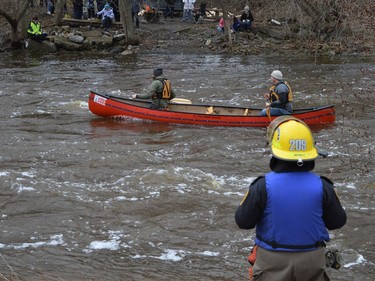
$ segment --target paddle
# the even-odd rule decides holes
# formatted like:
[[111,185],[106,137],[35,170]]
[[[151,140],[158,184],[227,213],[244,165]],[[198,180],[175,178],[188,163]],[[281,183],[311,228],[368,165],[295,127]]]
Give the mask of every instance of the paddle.
[[272,120],[270,112],[270,107],[269,103],[266,103],[266,113],[269,119],[270,122]]
[[192,104],[191,100],[187,99],[179,98],[174,98],[170,100],[171,102],[175,103],[188,104]]

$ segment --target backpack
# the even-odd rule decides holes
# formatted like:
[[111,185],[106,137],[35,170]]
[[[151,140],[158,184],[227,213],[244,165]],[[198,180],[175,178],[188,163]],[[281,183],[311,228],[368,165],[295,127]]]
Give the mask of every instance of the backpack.
[[163,90],[161,96],[161,98],[166,99],[170,99],[171,95],[171,84],[169,80],[168,79],[164,79],[162,83],[163,83]]

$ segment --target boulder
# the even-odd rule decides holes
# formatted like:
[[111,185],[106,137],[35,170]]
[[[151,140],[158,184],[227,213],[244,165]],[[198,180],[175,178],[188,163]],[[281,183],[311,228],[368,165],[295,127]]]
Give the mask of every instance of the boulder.
[[88,37],[84,40],[83,45],[85,47],[89,49],[92,49],[92,47],[96,47],[98,49],[103,49],[112,46],[113,42],[113,38],[108,36],[103,36],[101,37]]
[[68,39],[64,37],[59,36],[54,38],[54,42],[57,47],[66,50],[82,50],[83,48],[83,46],[84,45],[73,42]]
[[114,36],[113,35],[113,40],[117,42],[125,39],[126,38],[125,34],[121,33],[123,34],[118,34]]
[[84,42],[84,37],[77,35],[73,35],[69,37],[69,40],[76,43],[81,44],[82,44],[83,40]]
[[25,46],[27,50],[31,51],[35,51],[45,53],[50,53],[57,52],[58,49],[57,48],[55,44],[49,41],[41,41],[41,42],[33,40],[28,40],[25,42]]

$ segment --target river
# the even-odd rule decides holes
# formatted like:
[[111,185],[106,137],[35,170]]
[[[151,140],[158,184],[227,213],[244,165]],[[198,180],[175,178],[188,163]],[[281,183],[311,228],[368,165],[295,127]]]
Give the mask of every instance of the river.
[[331,232],[330,246],[339,249],[343,258],[342,269],[329,271],[333,280],[375,280],[374,168],[374,108],[375,60],[348,59],[324,60],[243,56],[168,54],[146,54],[124,57],[96,55],[68,54],[40,55],[20,52],[11,54],[2,53],[0,58],[1,142],[0,169],[0,280],[248,280],[247,255],[252,245],[254,231],[239,230],[234,221],[235,210],[248,186],[256,177],[268,171],[270,152],[266,142],[264,128],[220,128],[163,124],[136,120],[115,120],[96,117],[88,109],[87,100],[90,89],[98,92],[128,96],[145,91],[150,84],[153,67],[163,67],[179,97],[199,102],[206,101],[225,104],[247,104],[260,107],[264,105],[263,94],[270,87],[268,79],[272,70],[280,69],[294,90],[294,107],[335,103],[337,116],[336,125],[312,128],[318,146],[330,153],[326,159],[317,159],[315,171],[332,179],[348,215],[347,226]]

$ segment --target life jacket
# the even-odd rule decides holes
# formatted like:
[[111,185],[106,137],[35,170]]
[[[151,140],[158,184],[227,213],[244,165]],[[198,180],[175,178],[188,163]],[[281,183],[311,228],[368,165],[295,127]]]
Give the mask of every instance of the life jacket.
[[293,96],[293,94],[290,85],[285,81],[281,81],[271,87],[270,88],[270,100],[271,102],[277,100],[279,100],[279,96],[278,95],[275,91],[276,87],[281,84],[285,84],[287,86],[288,90],[288,98],[287,102],[292,102]]
[[161,81],[159,80],[161,83],[162,81],[163,87],[162,91],[156,93],[153,97],[153,98],[162,99],[170,99],[171,95],[171,84],[169,80],[167,79],[165,79]]
[[256,227],[256,244],[265,249],[276,251],[309,251],[325,245],[324,242],[329,240],[329,235],[322,218],[323,214],[323,185],[319,176],[310,172],[297,172],[279,173],[271,172],[265,175],[267,195],[267,205],[259,222]]
[[40,23],[36,23],[32,21],[29,26],[28,30],[27,31],[28,33],[33,35],[36,34],[38,35],[42,33],[41,30],[41,28]]

